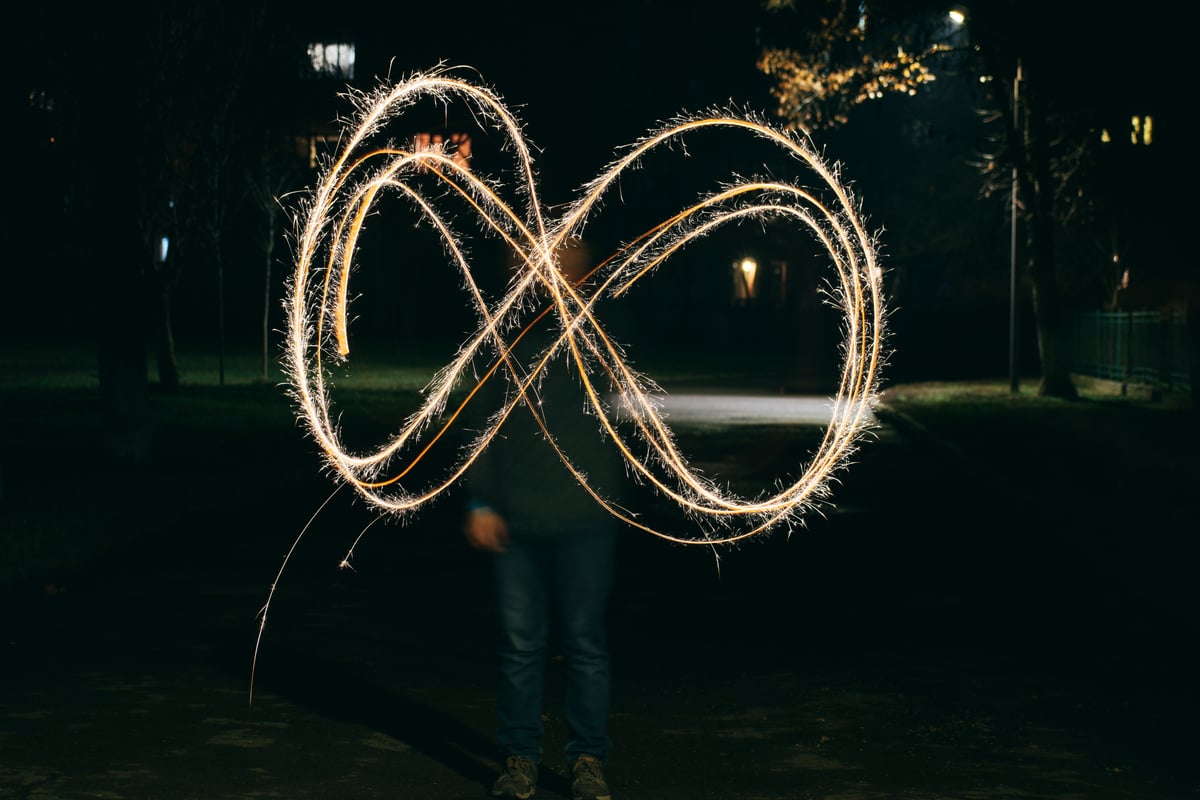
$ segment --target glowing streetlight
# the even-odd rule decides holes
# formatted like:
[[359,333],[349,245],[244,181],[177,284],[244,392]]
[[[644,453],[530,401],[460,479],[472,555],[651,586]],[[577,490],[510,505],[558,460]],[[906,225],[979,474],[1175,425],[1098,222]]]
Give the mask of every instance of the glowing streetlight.
[[744,300],[752,300],[755,295],[755,284],[758,265],[755,259],[747,257],[743,259],[735,265],[735,278],[738,298]]
[[[1018,322],[1018,285],[1019,173],[1017,164],[1014,159],[1011,181],[1010,277],[1009,295],[1009,391],[1014,394],[1019,393],[1020,385],[1019,371]],[[1020,134],[1020,87],[1023,79],[1021,61],[1018,59],[1013,82],[1012,97],[1013,136]],[[964,26],[968,18],[967,8],[961,5],[955,5],[947,13],[950,24],[956,28]]]

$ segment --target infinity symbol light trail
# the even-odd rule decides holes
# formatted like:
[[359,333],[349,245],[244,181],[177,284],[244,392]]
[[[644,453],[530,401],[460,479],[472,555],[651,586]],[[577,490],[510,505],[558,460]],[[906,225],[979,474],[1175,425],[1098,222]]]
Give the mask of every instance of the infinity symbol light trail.
[[[678,543],[731,543],[783,525],[790,527],[828,496],[828,478],[845,465],[871,423],[885,324],[879,258],[847,188],[806,139],[746,116],[727,114],[682,118],[648,134],[613,161],[560,216],[551,219],[539,201],[534,163],[520,125],[494,92],[440,68],[353,98],[358,111],[344,145],[297,216],[297,261],[287,298],[289,389],[310,432],[337,476],[386,513],[410,515],[460,480],[512,412],[533,414],[563,463],[602,506],[628,524]],[[831,424],[799,479],[749,499],[733,495],[691,469],[661,413],[650,382],[634,371],[593,311],[600,298],[618,298],[690,243],[733,223],[783,219],[803,228],[828,252],[833,273],[829,296],[843,314],[842,369]],[[349,354],[348,310],[355,255],[366,220],[384,196],[400,198],[442,238],[450,267],[457,269],[480,325],[425,390],[425,403],[373,452],[353,453],[344,446],[332,412],[330,364],[341,364]],[[586,294],[557,269],[556,253],[581,234],[591,215],[622,174],[654,151],[707,131],[732,129],[776,146],[817,179],[819,190],[775,179],[739,179],[724,184],[618,249],[597,267],[594,290]],[[564,349],[577,367],[586,401],[632,473],[680,506],[690,524],[681,533],[656,529],[602,495],[559,447],[536,404],[537,374]],[[528,202],[520,214],[500,197],[503,187],[475,174],[442,148],[418,149],[379,142],[389,122],[421,100],[468,103],[475,118],[504,138],[512,153],[517,194]],[[505,378],[517,388],[445,475],[417,488],[405,483],[414,465],[450,427],[484,380]],[[521,270],[503,297],[490,304],[473,275],[467,250],[444,200],[472,207],[480,229],[521,256]],[[507,337],[520,335],[526,310],[547,296],[561,336],[531,366],[517,362]],[[485,356],[492,366],[478,381],[471,367]],[[466,399],[450,405],[464,385]],[[438,191],[425,191],[432,179]]]

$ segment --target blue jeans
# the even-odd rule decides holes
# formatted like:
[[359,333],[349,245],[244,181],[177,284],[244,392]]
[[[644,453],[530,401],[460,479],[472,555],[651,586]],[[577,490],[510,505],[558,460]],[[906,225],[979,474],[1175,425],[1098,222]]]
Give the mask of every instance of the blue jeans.
[[610,700],[610,658],[607,650],[606,615],[615,566],[616,532],[609,524],[585,529],[559,531],[547,537],[513,537],[503,552],[494,556],[494,573],[500,623],[498,709],[499,725],[498,742],[505,756],[518,755],[541,761],[542,712],[544,677],[551,628],[554,624],[565,663],[564,716],[567,728],[566,756],[593,755],[605,763],[612,743],[606,732]]

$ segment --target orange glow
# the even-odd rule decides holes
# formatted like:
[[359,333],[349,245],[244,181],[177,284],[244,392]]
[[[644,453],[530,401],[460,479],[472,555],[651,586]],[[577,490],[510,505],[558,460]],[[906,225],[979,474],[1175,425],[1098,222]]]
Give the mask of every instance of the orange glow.
[[751,258],[746,258],[734,265],[735,275],[735,297],[740,300],[749,300],[754,298],[756,293],[756,279],[758,268],[757,262]]
[[467,133],[455,132],[444,138],[441,134],[432,134],[424,132],[415,134],[413,144],[413,152],[419,152],[433,150],[444,151],[456,164],[464,169],[469,169],[472,149],[471,137]]

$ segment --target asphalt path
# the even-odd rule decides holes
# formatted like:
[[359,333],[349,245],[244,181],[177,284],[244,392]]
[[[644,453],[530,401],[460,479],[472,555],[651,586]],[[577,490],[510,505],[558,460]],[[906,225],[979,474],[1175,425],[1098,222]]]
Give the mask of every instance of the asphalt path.
[[[1053,538],[1062,523],[1040,500],[901,419],[884,416],[833,485],[829,503],[798,526],[730,548],[678,545],[633,530],[625,533],[611,620],[614,679],[610,781],[617,800],[949,799],[1068,798],[1150,800],[1196,797],[1192,629],[1144,586],[1122,580],[1073,541]],[[150,800],[249,798],[480,798],[500,765],[494,748],[492,622],[486,559],[462,544],[458,506],[453,496],[406,525],[381,522],[315,468],[292,481],[188,504],[152,534],[78,572],[7,592],[0,697],[0,798]],[[673,397],[667,415],[694,464],[741,487],[770,487],[802,470],[829,418],[826,398],[700,396]],[[557,660],[550,660],[541,798],[567,798]],[[686,525],[668,505],[646,496],[646,519]],[[1076,523],[1101,525],[1098,511]],[[349,568],[340,565],[358,537]]]

